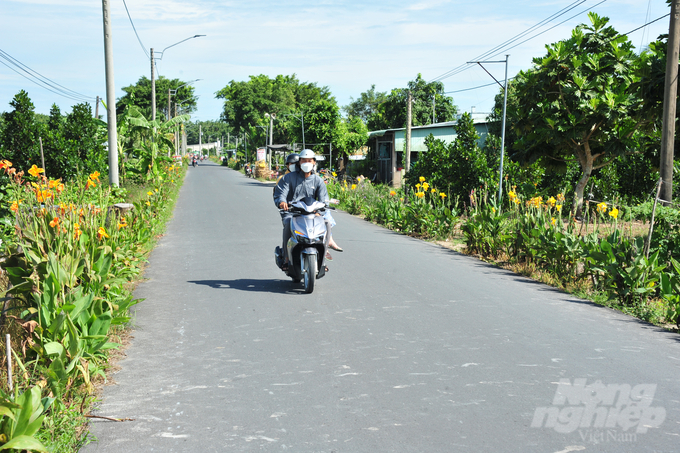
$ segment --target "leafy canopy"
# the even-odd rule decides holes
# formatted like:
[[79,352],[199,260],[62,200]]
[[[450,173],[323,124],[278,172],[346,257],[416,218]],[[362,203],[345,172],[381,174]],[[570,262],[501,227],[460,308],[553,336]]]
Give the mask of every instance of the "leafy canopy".
[[[164,115],[167,121],[168,115],[168,90],[177,90],[175,95],[171,96],[171,116],[175,116],[175,107],[177,107],[177,115],[193,113],[197,107],[197,98],[194,94],[194,87],[179,79],[168,79],[161,75],[155,82],[156,100],[156,105],[157,115]],[[136,84],[121,88],[126,94],[118,100],[116,106],[117,114],[121,115],[126,106],[136,106],[144,117],[148,118],[152,118],[151,97],[151,80],[143,75]]]
[[513,83],[518,101],[517,108],[507,111],[516,137],[514,158],[530,162],[543,158],[566,162],[576,160],[581,167],[582,176],[576,187],[574,207],[580,214],[584,189],[593,170],[605,166],[617,156],[637,150],[636,140],[640,138],[640,129],[646,122],[640,115],[640,100],[633,89],[638,76],[633,46],[626,36],[618,34],[608,23],[608,19],[589,12],[590,25],[582,24],[573,29],[571,38],[546,46],[547,55],[533,60],[534,65],[530,70],[520,72]]

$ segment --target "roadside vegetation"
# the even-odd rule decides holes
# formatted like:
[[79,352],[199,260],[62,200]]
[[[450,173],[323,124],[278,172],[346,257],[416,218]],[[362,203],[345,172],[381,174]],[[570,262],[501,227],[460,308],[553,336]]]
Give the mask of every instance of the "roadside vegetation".
[[[0,298],[1,305],[0,334],[9,335],[12,374],[5,359],[0,370],[0,451],[15,450],[66,452],[76,451],[87,441],[87,420],[97,387],[105,384],[110,352],[121,347],[119,340],[130,317],[129,308],[140,302],[132,297],[133,284],[140,278],[146,257],[165,227],[186,169],[186,162],[174,162],[167,157],[173,122],[150,122],[133,106],[126,106],[119,125],[122,188],[111,188],[106,183],[106,155],[99,121],[88,115],[81,116],[98,145],[85,149],[85,161],[73,153],[67,172],[60,171],[59,163],[46,159],[46,168],[41,167],[39,155],[33,147],[17,147],[4,152],[15,160],[0,160],[0,192],[2,199]],[[18,107],[24,106],[23,124],[35,124],[30,101],[21,93],[16,99]],[[76,164],[88,162],[87,173]]]

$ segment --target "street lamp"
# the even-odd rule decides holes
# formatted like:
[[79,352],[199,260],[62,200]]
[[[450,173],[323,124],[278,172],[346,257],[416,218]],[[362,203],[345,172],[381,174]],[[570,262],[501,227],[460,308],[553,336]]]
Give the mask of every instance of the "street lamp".
[[[150,50],[151,76],[151,92],[152,100],[152,121],[156,120],[156,105],[155,82],[155,73],[154,69],[155,63],[154,50],[152,47]],[[190,39],[206,36],[207,35],[195,35],[185,39],[169,46],[165,48],[160,52],[160,56],[159,60],[162,60],[164,52],[168,49],[186,41]]]
[[[171,103],[171,96],[176,95],[179,89],[191,84],[202,79],[197,79],[186,83],[178,87],[174,90],[168,88],[168,112],[167,116],[168,120],[172,118]],[[175,134],[175,154],[179,153],[178,152],[178,136],[176,131]],[[177,116],[177,101],[175,107],[175,116]]]
[[[502,126],[501,149],[499,176],[498,205],[501,206],[502,194],[503,170],[504,151],[505,143],[506,115],[508,88],[508,63],[509,55],[506,54],[505,60],[493,61],[478,61],[468,62],[468,64],[472,63],[476,63],[489,74],[504,91],[504,99],[502,115]],[[481,63],[505,63],[505,83],[503,85],[490,73]]]

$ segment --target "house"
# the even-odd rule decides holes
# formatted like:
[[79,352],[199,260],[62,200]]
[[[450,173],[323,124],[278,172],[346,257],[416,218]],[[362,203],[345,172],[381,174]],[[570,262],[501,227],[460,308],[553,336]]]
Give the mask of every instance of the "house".
[[[369,131],[369,145],[376,159],[378,178],[381,182],[397,187],[401,186],[404,175],[404,170],[405,128]],[[424,126],[416,126],[411,128],[411,163],[415,162],[418,158],[419,153],[426,152],[425,139],[431,134],[436,138],[448,143],[452,143],[457,135],[454,127],[458,121],[449,121],[451,122],[436,123]],[[480,138],[478,142],[480,147],[484,145],[488,132],[487,113],[472,113],[473,124]]]

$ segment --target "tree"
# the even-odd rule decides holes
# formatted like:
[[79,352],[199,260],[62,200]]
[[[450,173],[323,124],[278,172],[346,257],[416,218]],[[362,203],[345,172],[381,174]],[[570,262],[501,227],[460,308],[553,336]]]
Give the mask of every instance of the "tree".
[[444,93],[444,86],[442,82],[435,82],[427,83],[419,73],[415,80],[408,82],[408,88],[395,88],[379,106],[375,112],[369,115],[367,125],[370,130],[374,130],[406,127],[406,121],[407,101],[409,89],[413,96],[412,116],[412,126],[432,124],[433,108],[433,99],[435,103],[435,122],[453,121],[457,112],[457,108],[453,103],[453,99]]
[[3,158],[12,162],[16,168],[27,170],[34,164],[40,164],[40,154],[39,147],[40,127],[35,120],[35,108],[26,91],[20,90],[9,104],[14,110],[2,114],[4,125],[0,138]]
[[[168,115],[168,90],[177,90],[176,94],[172,96],[171,103],[171,116],[175,116],[175,105],[177,105],[177,114],[185,114],[194,112],[197,107],[197,98],[194,94],[194,87],[178,79],[168,79],[161,75],[155,82],[156,100],[156,107],[158,114],[162,113],[167,121]],[[126,94],[116,102],[117,115],[122,114],[126,105],[133,105],[138,107],[143,115],[147,118],[151,118],[152,114],[151,101],[151,80],[143,75],[136,84],[121,88]]]
[[334,152],[338,156],[339,160],[338,171],[344,172],[348,164],[349,156],[364,147],[368,140],[368,129],[360,117],[351,116],[350,117],[341,119],[336,130],[336,136],[333,145]]
[[203,137],[201,141],[204,142],[211,142],[216,141],[219,139],[224,139],[225,143],[229,135],[233,133],[229,125],[220,121],[211,120],[209,121],[201,121],[189,122],[185,124],[188,144],[199,144],[199,132],[202,132]]
[[620,155],[637,150],[636,140],[640,138],[640,129],[646,122],[640,115],[641,103],[631,88],[636,79],[635,56],[632,45],[626,36],[618,34],[611,26],[607,27],[608,19],[589,12],[590,25],[581,24],[575,28],[570,39],[546,46],[548,53],[543,57],[533,59],[534,67],[520,72],[513,82],[518,100],[517,108],[508,112],[517,137],[514,157],[526,162],[544,158],[565,162],[577,160],[583,173],[576,187],[573,208],[577,216],[581,215],[584,190],[593,171],[607,165]]
[[285,114],[292,114],[300,117],[300,111],[304,112],[306,121],[307,113],[312,103],[321,100],[336,102],[327,87],[320,87],[315,83],[300,82],[294,74],[290,76],[279,75],[272,79],[265,75],[251,76],[249,81],[232,81],[224,88],[216,93],[216,97],[224,100],[224,109],[220,119],[230,125],[237,134],[259,126],[268,126],[269,118],[264,117],[266,113],[275,114],[277,118],[274,127],[274,143],[289,143],[295,141],[302,142],[301,134],[295,131],[300,131],[300,120]]
[[348,118],[357,117],[361,119],[364,123],[368,123],[369,119],[373,115],[378,111],[378,107],[387,100],[387,92],[376,92],[374,83],[369,90],[360,94],[359,98],[355,101],[352,97],[350,104],[344,107],[343,108]]
[[485,153],[480,150],[477,144],[479,138],[470,113],[464,113],[455,126],[457,136],[453,143],[448,144],[430,135],[426,139],[426,145],[428,149],[412,166],[406,177],[407,183],[412,186],[418,183],[420,177],[425,177],[430,185],[446,193],[451,197],[460,197],[465,200],[469,192],[489,182],[492,172],[488,166]]

